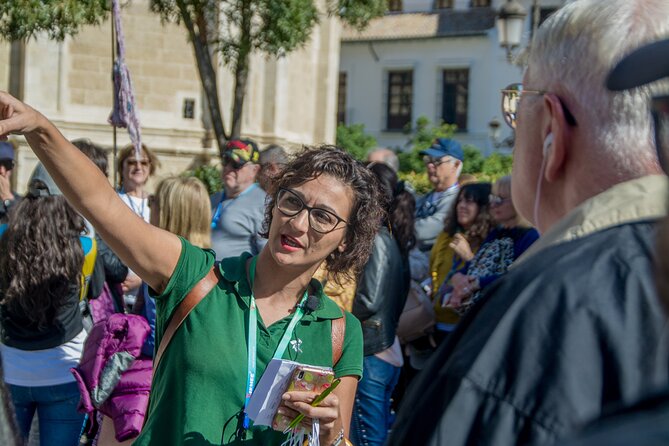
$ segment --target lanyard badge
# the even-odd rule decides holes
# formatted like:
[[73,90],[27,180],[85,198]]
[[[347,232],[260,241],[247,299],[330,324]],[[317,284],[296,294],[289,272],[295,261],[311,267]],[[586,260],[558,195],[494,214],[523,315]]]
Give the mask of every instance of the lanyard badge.
[[[251,260],[249,271],[249,284],[251,291],[247,340],[247,348],[248,352],[247,365],[247,380],[245,390],[244,417],[243,425],[244,429],[249,429],[250,421],[246,411],[256,383],[257,361],[257,308],[253,292],[253,285],[255,277],[257,256]],[[308,297],[308,291],[305,291],[303,296],[294,313],[292,318],[281,339],[273,355],[273,359],[281,359],[289,343],[296,325],[301,320],[304,315],[304,304]]]

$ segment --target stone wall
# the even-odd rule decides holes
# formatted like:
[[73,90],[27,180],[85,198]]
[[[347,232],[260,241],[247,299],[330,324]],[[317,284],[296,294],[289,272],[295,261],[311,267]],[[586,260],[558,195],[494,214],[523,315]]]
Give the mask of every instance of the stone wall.
[[6,91],[8,89],[9,77],[9,62],[10,44],[0,40],[0,90]]
[[[126,62],[131,73],[142,129],[142,140],[164,161],[156,176],[156,180],[168,174],[179,172],[190,166],[195,156],[203,154],[216,157],[215,141],[205,141],[202,103],[203,95],[192,49],[184,28],[172,24],[162,25],[158,16],[149,11],[149,0],[134,0],[121,10],[126,43]],[[243,118],[243,135],[257,139],[261,144],[278,143],[291,147],[313,143],[334,142],[335,134],[336,93],[339,58],[339,26],[336,20],[323,17],[310,42],[302,49],[282,58],[263,55],[253,55]],[[85,137],[111,149],[114,139],[112,128],[107,122],[113,99],[112,85],[111,26],[109,20],[99,26],[85,28],[78,35],[63,42],[51,42],[44,37],[29,41],[25,55],[24,99],[51,119],[69,139]],[[226,128],[229,132],[233,89],[232,74],[222,65],[219,69],[219,94]],[[37,160],[23,142],[19,150],[16,180],[18,189],[22,191]],[[0,44],[0,88],[7,84],[8,68],[2,61],[8,59],[9,45]],[[184,99],[195,101],[193,120],[183,117]],[[118,129],[116,139],[119,149],[129,143],[126,129]]]

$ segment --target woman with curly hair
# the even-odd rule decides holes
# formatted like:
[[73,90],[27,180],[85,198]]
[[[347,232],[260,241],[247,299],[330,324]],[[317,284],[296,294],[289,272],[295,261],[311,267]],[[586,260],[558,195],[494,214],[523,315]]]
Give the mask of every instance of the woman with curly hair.
[[8,224],[0,227],[0,312],[2,323],[2,344],[0,348],[5,369],[4,379],[8,386],[14,406],[19,430],[26,442],[35,412],[39,415],[40,445],[61,445],[77,443],[84,416],[78,413],[79,392],[70,368],[76,366],[80,358],[86,334],[83,327],[79,304],[82,293],[82,269],[86,252],[91,249],[93,239],[81,236],[85,227],[84,220],[65,200],[42,166],[38,166],[30,181],[28,195],[10,212]]
[[[323,261],[330,272],[357,274],[366,263],[382,213],[377,182],[371,172],[340,149],[327,147],[306,150],[285,167],[283,174],[271,185],[265,217],[267,244],[255,258],[247,253],[215,263],[214,253],[191,245],[187,240],[146,223],[121,201],[100,171],[62,136],[58,129],[40,113],[7,94],[0,92],[0,138],[10,133],[22,133],[69,200],[90,221],[121,259],[149,284],[157,304],[156,342],[159,346],[170,320],[190,291],[206,277],[216,274],[219,280],[187,316],[173,336],[154,372],[148,418],[134,445],[195,444],[281,445],[288,437],[266,426],[253,426],[244,411],[252,391],[272,357],[293,360],[305,364],[332,367],[342,383],[316,407],[310,406],[316,396],[314,392],[294,391],[283,393],[279,411],[289,417],[305,414],[302,426],[311,428],[323,445],[346,443],[357,382],[362,374],[362,336],[359,321],[350,313],[344,313],[322,291],[320,283],[311,277]],[[338,361],[335,357],[332,326],[339,320],[346,328]]]

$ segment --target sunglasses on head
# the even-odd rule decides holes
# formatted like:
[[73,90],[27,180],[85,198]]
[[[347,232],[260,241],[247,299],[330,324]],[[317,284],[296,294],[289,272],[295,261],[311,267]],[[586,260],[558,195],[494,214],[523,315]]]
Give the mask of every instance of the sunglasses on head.
[[14,167],[14,161],[10,159],[3,159],[5,160],[0,160],[0,166],[2,166],[6,169],[4,170],[12,170]]
[[497,206],[495,205],[500,205],[508,201],[509,199],[508,197],[504,197],[497,195],[493,194],[489,194],[489,201],[490,205]]

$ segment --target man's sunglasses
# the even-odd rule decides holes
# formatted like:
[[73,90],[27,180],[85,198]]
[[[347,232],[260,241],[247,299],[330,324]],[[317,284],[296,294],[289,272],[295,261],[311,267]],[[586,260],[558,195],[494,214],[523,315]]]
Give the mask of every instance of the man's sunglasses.
[[236,170],[240,169],[246,165],[248,161],[243,159],[238,155],[232,151],[225,151],[222,157],[222,161],[224,166],[228,166],[229,165],[232,169]]
[[[531,90],[525,89],[521,83],[514,83],[501,90],[502,96],[502,102],[501,106],[503,116],[505,121],[512,129],[516,130],[517,114],[519,105],[523,94],[532,94],[542,96],[551,92],[540,90]],[[577,125],[576,119],[561,99],[558,98],[564,111],[566,122],[573,127]]]
[[7,159],[3,159],[5,160],[0,160],[0,166],[2,166],[8,171],[13,169],[15,165],[13,160]]

